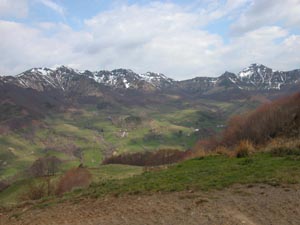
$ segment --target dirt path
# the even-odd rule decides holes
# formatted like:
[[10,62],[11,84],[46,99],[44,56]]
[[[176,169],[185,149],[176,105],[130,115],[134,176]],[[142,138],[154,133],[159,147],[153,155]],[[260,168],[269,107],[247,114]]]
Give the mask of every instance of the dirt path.
[[[275,225],[300,224],[300,186],[280,187],[274,187],[263,185],[250,186],[235,186],[221,191],[205,192],[197,192],[193,193],[187,192],[148,195],[138,196],[110,197],[94,200],[85,199],[76,203],[62,203],[42,209],[32,209],[28,210],[25,208],[1,215],[1,225],[40,225],[61,224],[84,225],[190,225],[239,225],[243,224],[248,225]],[[16,219],[13,215],[19,215]],[[21,215],[19,213],[23,211]]]

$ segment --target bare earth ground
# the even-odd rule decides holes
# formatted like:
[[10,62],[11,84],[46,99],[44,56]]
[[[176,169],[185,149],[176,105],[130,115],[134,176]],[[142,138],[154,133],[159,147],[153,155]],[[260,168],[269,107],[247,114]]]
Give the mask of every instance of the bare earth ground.
[[236,185],[230,188],[219,191],[201,192],[182,192],[147,195],[137,195],[118,197],[107,197],[99,199],[87,199],[74,203],[68,202],[46,207],[42,209],[30,209],[25,207],[8,212],[2,212],[0,219],[2,225],[20,224],[25,225],[40,225],[61,224],[84,225],[194,225],[239,225],[243,224],[248,225],[273,225],[300,224],[300,186],[296,185],[281,187],[275,187],[264,185],[255,184],[246,186]]

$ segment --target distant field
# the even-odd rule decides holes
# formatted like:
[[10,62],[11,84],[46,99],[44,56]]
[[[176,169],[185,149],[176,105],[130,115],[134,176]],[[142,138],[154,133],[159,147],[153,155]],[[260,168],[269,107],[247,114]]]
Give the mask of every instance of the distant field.
[[78,110],[71,110],[61,114],[56,114],[45,118],[41,125],[25,128],[9,134],[0,136],[0,180],[12,178],[17,175],[20,179],[24,174],[19,173],[29,167],[37,158],[52,155],[57,157],[64,161],[63,170],[81,164],[90,167],[95,167],[99,166],[104,158],[113,154],[129,152],[150,151],[166,148],[173,149],[185,150],[193,146],[198,139],[209,136],[213,133],[220,131],[225,123],[228,116],[234,113],[252,108],[254,103],[241,101],[224,103],[215,101],[201,100],[197,106],[187,104],[180,105],[171,102],[169,105],[149,105],[149,107],[140,107],[116,109],[104,109],[100,110],[95,107],[91,106]]

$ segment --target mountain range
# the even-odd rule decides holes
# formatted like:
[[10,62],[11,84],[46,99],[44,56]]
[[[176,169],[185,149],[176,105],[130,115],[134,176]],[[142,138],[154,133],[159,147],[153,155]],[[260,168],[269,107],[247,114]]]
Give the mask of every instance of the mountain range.
[[[300,79],[300,69],[289,71],[277,71],[260,64],[252,64],[237,74],[226,72],[218,77],[196,77],[192,79],[179,81],[167,77],[163,74],[159,73],[148,72],[144,74],[138,74],[128,69],[119,69],[108,71],[104,70],[93,72],[87,70],[83,71],[76,70],[68,67],[62,66],[55,69],[43,68],[33,68],[15,76],[4,76],[0,77],[0,82],[2,86],[7,84],[25,88],[30,88],[39,91],[47,91],[55,89],[64,92],[68,92],[80,89],[84,89],[89,92],[97,87],[101,87],[105,86],[115,89],[126,89],[148,91],[163,91],[178,90],[190,92],[196,92],[203,95],[207,95],[224,90],[232,89],[248,91],[259,91],[280,90],[294,87],[299,85]],[[82,87],[82,85],[89,85],[89,87]]]
[[224,102],[249,99],[255,96],[266,99],[272,99],[298,91],[300,86],[300,69],[289,71],[276,71],[260,64],[252,64],[237,74],[226,72],[218,77],[196,77],[192,79],[177,81],[159,73],[148,72],[143,74],[139,74],[127,69],[118,69],[110,71],[100,71],[92,72],[87,70],[83,71],[76,70],[65,66],[61,66],[54,69],[46,68],[33,68],[15,76],[0,76],[0,121],[1,127],[20,128],[27,120],[31,123],[35,119],[50,115],[56,112],[63,112],[71,107],[80,108],[90,105],[100,108],[110,108],[118,111],[123,107],[144,107],[164,105],[168,104],[173,106],[178,109],[186,104],[195,105],[199,105],[202,99]]

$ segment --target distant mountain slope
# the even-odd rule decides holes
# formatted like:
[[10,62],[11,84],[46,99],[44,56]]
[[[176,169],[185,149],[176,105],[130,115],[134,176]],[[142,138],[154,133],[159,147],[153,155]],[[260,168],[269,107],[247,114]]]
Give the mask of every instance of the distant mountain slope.
[[214,78],[210,77],[197,77],[192,79],[179,82],[179,85],[184,89],[188,89],[192,91],[202,92],[204,94],[211,92],[217,91],[221,89],[230,89],[250,91],[268,91],[285,89],[300,84],[300,69],[286,72],[273,70],[263,65],[259,64],[252,64],[237,74],[226,72],[222,75],[218,77]]
[[26,71],[16,76],[6,76],[0,78],[2,82],[16,85],[25,88],[30,88],[41,91],[52,89],[57,89],[63,91],[70,91],[75,86],[79,86],[75,83],[83,82],[95,83],[111,87],[115,89],[134,89],[151,90],[160,89],[172,85],[173,81],[172,79],[168,78],[162,74],[153,73],[149,72],[145,74],[138,74],[130,70],[124,69],[118,69],[110,71],[102,71],[92,72],[87,70],[83,71],[79,71],[65,66],[62,66],[55,69],[43,68],[34,68]]
[[292,85],[299,83],[300,75],[300,70],[295,70],[286,72],[273,70],[260,64],[252,64],[251,66],[246,68],[238,74],[238,78],[246,89],[268,89],[268,90],[272,89],[276,89],[280,90],[283,86]]
[[0,106],[8,103],[21,110],[29,115],[37,115],[41,116],[54,110],[62,110],[70,106],[79,106],[83,104],[119,106],[120,105],[127,107],[135,105],[146,106],[150,104],[165,104],[176,99],[180,104],[189,102],[193,104],[198,99],[202,98],[225,101],[229,101],[235,99],[246,99],[254,95],[261,95],[268,98],[273,98],[298,91],[300,86],[300,70],[287,71],[287,72],[273,70],[260,64],[252,64],[237,74],[226,72],[218,77],[197,77],[192,79],[180,81],[176,81],[162,74],[149,72],[143,74],[139,74],[127,69],[118,69],[110,71],[100,71],[92,72],[87,70],[83,71],[79,71],[68,67],[62,66],[55,69],[43,68],[33,68],[15,76],[0,76]]

